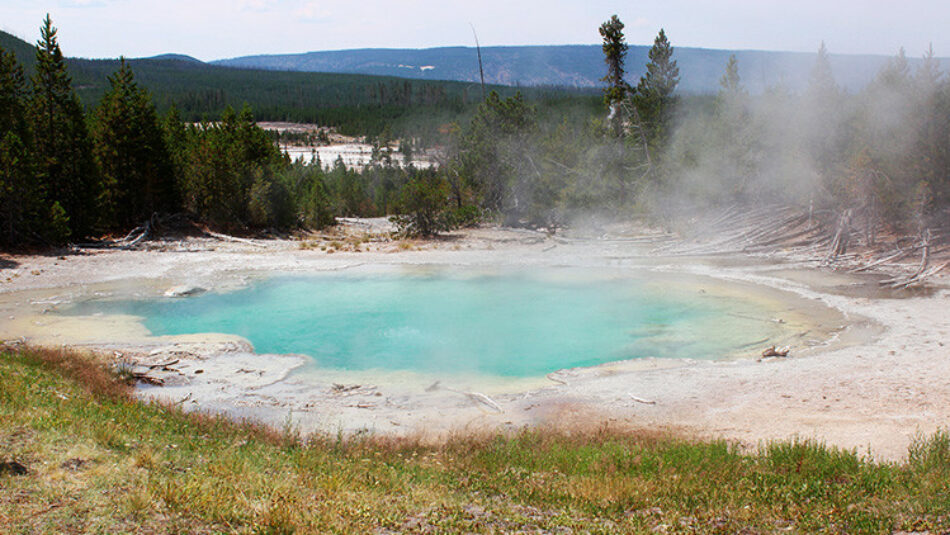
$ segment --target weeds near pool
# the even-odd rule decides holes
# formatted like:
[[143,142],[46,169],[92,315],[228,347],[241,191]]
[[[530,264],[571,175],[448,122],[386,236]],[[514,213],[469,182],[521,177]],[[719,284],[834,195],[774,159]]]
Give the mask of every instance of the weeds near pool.
[[897,530],[942,532],[950,528],[950,434],[944,431],[915,440],[903,464],[876,463],[864,456],[809,441],[767,443],[756,454],[744,454],[728,442],[699,442],[656,431],[624,431],[605,426],[564,429],[527,429],[512,433],[459,434],[432,445],[420,437],[326,436],[303,440],[291,424],[282,430],[132,400],[130,388],[93,357],[64,352],[27,349],[0,353],[0,461],[14,458],[30,466],[28,475],[0,475],[0,526],[15,531],[64,532],[318,533],[331,532],[561,532],[622,533],[659,531],[680,532],[784,532],[889,533]]
[[343,252],[347,251],[356,252],[361,252],[369,249],[362,249],[361,246],[369,247],[368,244],[374,241],[373,237],[366,233],[349,235],[338,239],[332,239],[326,238],[322,241],[314,240],[301,240],[298,244],[299,250],[313,250],[318,249],[329,254],[337,252]]
[[30,349],[16,353],[29,364],[54,372],[82,386],[91,394],[111,399],[131,399],[132,387],[130,382],[118,371],[114,371],[103,364],[103,360],[92,354],[86,354],[60,349],[30,348]]

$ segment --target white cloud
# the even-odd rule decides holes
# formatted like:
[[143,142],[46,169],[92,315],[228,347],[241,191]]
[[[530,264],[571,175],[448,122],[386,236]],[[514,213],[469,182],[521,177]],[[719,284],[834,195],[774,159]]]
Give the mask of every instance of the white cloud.
[[332,20],[334,15],[333,11],[327,7],[327,2],[315,0],[306,2],[301,5],[293,12],[294,16],[300,19],[311,22],[326,22]]
[[648,18],[642,17],[636,17],[633,21],[626,25],[632,28],[647,28],[651,27],[653,23]]
[[263,12],[272,10],[277,4],[277,0],[239,0],[238,7],[240,11],[246,11]]
[[87,8],[94,7],[96,8],[108,6],[111,2],[107,0],[59,0],[58,5],[65,8]]

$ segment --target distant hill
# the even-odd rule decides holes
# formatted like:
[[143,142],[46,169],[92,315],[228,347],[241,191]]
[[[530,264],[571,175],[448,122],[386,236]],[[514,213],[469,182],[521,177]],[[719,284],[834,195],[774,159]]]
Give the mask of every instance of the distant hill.
[[193,57],[187,55],[179,54],[175,54],[170,53],[144,58],[139,58],[137,59],[150,60],[166,60],[188,62],[199,63],[203,63],[203,62]]
[[[373,74],[430,80],[478,81],[476,49],[468,47],[444,47],[425,49],[361,49],[278,55],[258,55],[213,61],[218,65],[246,68],[293,71]],[[544,46],[483,47],[482,52],[486,82],[500,85],[591,87],[599,87],[605,70],[600,44]],[[740,51],[677,47],[674,54],[681,71],[681,90],[690,93],[711,93],[718,90],[720,78],[730,54],[736,54],[744,85],[755,94],[769,87],[783,85],[792,90],[801,90],[806,85],[816,54],[760,51]],[[871,80],[887,60],[886,56],[862,55],[831,55],[831,62],[838,84],[851,91],[859,90]],[[630,46],[626,64],[629,82],[634,83],[641,76],[648,59],[649,46]],[[950,60],[943,59],[942,64],[946,69]],[[920,60],[910,59],[912,67]]]
[[[160,113],[175,105],[184,120],[195,121],[205,118],[216,118],[227,105],[239,110],[247,102],[259,120],[305,122],[339,127],[342,134],[375,135],[388,126],[395,132],[411,130],[416,135],[434,135],[442,126],[470,113],[479,100],[479,89],[471,83],[421,80],[361,74],[301,72],[243,69],[205,63],[189,56],[177,54],[166,54],[148,58],[127,59],[139,84],[149,89]],[[95,106],[108,86],[108,77],[119,68],[119,60],[68,58],[69,72],[82,103],[87,107]],[[35,46],[7,33],[0,32],[0,47],[13,51],[31,76],[35,60]],[[524,92],[528,99],[571,97],[579,92],[528,87]],[[517,88],[490,85],[504,96],[513,95]],[[582,105],[599,104],[599,97],[595,95],[583,98]],[[61,43],[65,52],[69,51],[69,42]]]
[[35,49],[33,45],[15,36],[0,30],[0,48],[6,51],[14,53],[21,64],[28,68],[32,68],[35,63]]
[[[143,65],[161,65],[165,71],[173,65],[181,69],[220,73],[225,67],[250,70],[367,75],[431,81],[478,82],[477,51],[471,47],[442,47],[425,49],[364,49],[325,51],[278,55],[258,55],[204,62],[183,54],[164,54],[148,58],[131,59],[138,75]],[[482,52],[486,82],[501,86],[551,86],[594,89],[601,86],[605,69],[600,45],[534,46],[483,47]],[[681,70],[680,90],[685,93],[708,94],[718,91],[720,78],[730,54],[736,54],[743,83],[750,92],[759,93],[770,87],[782,86],[797,92],[805,87],[816,56],[812,53],[730,50],[676,47],[674,56]],[[830,59],[837,82],[849,91],[858,91],[872,79],[889,58],[878,55],[832,55]],[[30,68],[35,61],[32,44],[0,31],[0,47],[14,51],[25,66]],[[630,46],[626,64],[629,82],[634,83],[642,75],[649,50],[648,46]],[[109,60],[70,59],[80,74],[112,67]],[[223,75],[229,82],[246,75]],[[940,59],[945,71],[950,65],[950,59]],[[920,62],[919,58],[909,58],[912,69]],[[240,88],[229,86],[222,89],[240,92]]]

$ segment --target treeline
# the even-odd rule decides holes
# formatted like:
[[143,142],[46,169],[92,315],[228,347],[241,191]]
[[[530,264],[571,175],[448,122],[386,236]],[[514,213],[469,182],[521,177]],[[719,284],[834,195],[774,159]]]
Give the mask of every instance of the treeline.
[[945,210],[950,204],[950,86],[930,51],[913,73],[901,51],[860,94],[847,94],[836,85],[824,46],[819,53],[806,91],[799,95],[778,87],[756,96],[744,90],[735,58],[725,66],[719,95],[680,97],[676,91],[680,76],[672,45],[661,29],[651,50],[645,74],[634,85],[626,82],[624,24],[615,17],[601,25],[606,70],[604,98],[536,89],[532,96],[492,92],[473,109],[444,109],[429,119],[440,148],[434,169],[401,168],[391,163],[389,141],[398,138],[407,157],[428,143],[398,130],[401,106],[426,106],[424,100],[448,98],[442,91],[417,96],[411,84],[377,85],[362,95],[375,100],[361,134],[377,141],[373,161],[359,171],[345,168],[343,162],[291,163],[254,123],[249,107],[237,113],[228,105],[212,120],[193,123],[175,105],[162,115],[127,63],[120,61],[97,105],[84,113],[48,19],[44,24],[30,81],[11,53],[0,60],[0,241],[5,244],[50,243],[127,229],[158,213],[186,212],[211,225],[228,229],[318,227],[332,222],[334,216],[400,215],[397,220],[405,232],[427,234],[485,218],[512,225],[553,228],[587,220],[648,216],[664,220],[721,205],[775,203],[796,204],[813,213],[864,221],[870,237],[881,225],[905,233],[947,223]]
[[676,137],[667,149],[666,199],[682,202],[737,202],[780,201],[823,210],[864,223],[873,242],[873,229],[883,225],[899,232],[922,232],[930,226],[946,225],[944,209],[950,205],[950,87],[930,49],[915,72],[910,71],[903,49],[885,65],[870,85],[858,94],[846,94],[836,85],[824,45],[821,46],[805,93],[796,96],[778,88],[753,98],[743,89],[734,58],[726,67],[721,90],[712,108],[705,110],[685,110]]
[[332,223],[335,215],[374,215],[395,212],[401,189],[410,179],[428,172],[383,165],[388,149],[378,151],[378,161],[362,174],[348,169],[340,161],[326,171],[322,166],[289,162],[266,132],[257,126],[247,105],[238,113],[229,107],[214,122],[186,123],[175,107],[160,117],[149,92],[139,86],[129,64],[121,60],[97,106],[85,113],[75,90],[56,37],[56,30],[47,16],[41,29],[33,76],[28,79],[13,54],[0,50],[0,242],[3,246],[52,245],[96,235],[122,232],[152,219],[153,215],[186,212],[199,222],[225,229],[320,227]]
[[439,176],[425,185],[432,190],[446,192],[440,211],[445,217],[430,216],[422,220],[434,222],[419,231],[425,233],[451,226],[459,214],[474,214],[510,225],[555,228],[593,216],[615,218],[632,216],[646,198],[647,184],[658,180],[662,173],[659,154],[668,146],[673,132],[674,112],[679,101],[673,93],[680,77],[671,46],[662,30],[651,52],[647,71],[636,87],[629,87],[624,78],[623,58],[627,49],[622,33],[623,24],[615,18],[600,28],[605,39],[608,90],[604,99],[574,97],[567,102],[550,99],[541,107],[518,94],[507,98],[492,91],[467,124],[456,129],[445,152]]
[[[151,90],[156,110],[163,115],[175,106],[183,121],[194,122],[218,119],[228,105],[237,110],[245,103],[250,103],[258,120],[310,123],[333,127],[340,133],[357,136],[375,136],[388,129],[401,137],[414,137],[427,147],[440,142],[445,125],[471,115],[481,100],[481,91],[477,85],[463,82],[410,80],[393,77],[242,69],[210,65],[187,57],[163,56],[128,60],[138,82]],[[98,60],[67,58],[67,64],[80,100],[88,108],[95,107],[109,88],[108,76],[120,68],[119,60]],[[0,46],[16,54],[28,77],[34,72],[35,47],[0,31]],[[564,98],[583,93],[575,89],[551,87],[525,89],[525,96],[531,101],[552,98]],[[489,86],[504,96],[513,96],[517,89],[500,86]]]
[[[436,120],[455,115],[476,104],[462,84],[402,80],[358,75],[246,70],[222,67],[178,59],[137,59],[126,62],[134,69],[139,82],[153,92],[156,109],[163,114],[175,107],[184,121],[198,122],[217,119],[227,106],[237,109],[249,102],[259,120],[310,123],[329,126],[346,135],[378,135],[386,126],[403,135],[435,139],[439,125]],[[107,74],[119,68],[119,61],[69,59],[69,67],[75,78],[81,100],[91,104],[97,103],[108,89]]]
[[847,218],[852,227],[863,224],[872,243],[876,228],[911,234],[950,223],[946,211],[950,204],[950,86],[931,50],[913,73],[903,51],[889,61],[871,84],[858,94],[848,94],[836,85],[824,45],[820,49],[806,90],[799,95],[777,86],[760,95],[750,95],[743,87],[735,57],[725,65],[719,95],[682,97],[675,92],[680,75],[671,44],[661,29],[650,53],[646,72],[635,85],[625,81],[624,61],[626,52],[622,23],[615,16],[602,26],[606,67],[604,102],[595,110],[552,121],[550,114],[519,97],[489,96],[467,126],[457,131],[436,187],[446,189],[445,210],[471,206],[508,224],[553,227],[589,220],[649,216],[664,222],[720,206],[777,203],[796,205],[829,222]]

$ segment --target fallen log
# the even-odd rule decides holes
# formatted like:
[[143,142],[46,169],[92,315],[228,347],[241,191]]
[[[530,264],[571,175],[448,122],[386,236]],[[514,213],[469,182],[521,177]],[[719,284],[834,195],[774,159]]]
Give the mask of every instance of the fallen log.
[[267,246],[248,239],[239,238],[215,232],[208,230],[203,230],[204,233],[219,240],[232,242],[245,244],[261,248],[266,248]]
[[449,387],[442,386],[440,381],[437,381],[425,389],[428,392],[432,392],[441,389],[463,395],[467,397],[471,400],[484,405],[492,409],[500,414],[504,412],[503,408],[485,394],[477,392],[468,392]]
[[173,359],[166,362],[162,363],[147,365],[151,369],[160,369],[164,370],[166,368],[170,366],[178,363],[181,359]]
[[765,349],[761,354],[762,358],[781,357],[787,357],[790,352],[790,347],[788,346],[783,347],[779,348],[773,345]]
[[851,229],[850,224],[852,212],[849,208],[840,216],[834,236],[828,253],[823,262],[826,266],[835,262],[835,260],[846,252],[850,238]]
[[546,375],[546,378],[552,381],[553,382],[558,383],[562,385],[568,385],[567,381],[565,381],[559,378],[554,375],[554,372],[553,372]]
[[139,382],[155,386],[164,386],[164,380],[160,378],[154,377],[146,373],[138,373],[134,372],[130,374],[132,378]]
[[895,253],[873,262],[850,270],[849,272],[854,273],[863,272],[888,262],[898,260],[908,255],[917,248],[912,248],[914,249],[900,250]]
[[633,401],[644,404],[652,405],[656,405],[658,403],[654,400],[650,400],[639,397],[636,396],[630,393],[628,393],[628,395]]
[[886,285],[895,289],[905,289],[922,283],[927,279],[944,269],[950,262],[945,262],[945,263],[932,267],[924,272],[911,277],[899,280],[896,280]]

